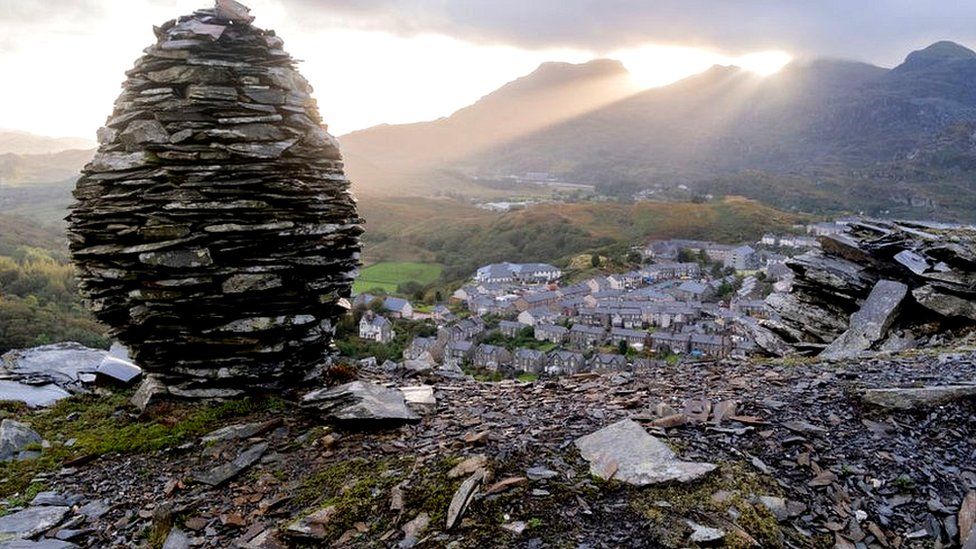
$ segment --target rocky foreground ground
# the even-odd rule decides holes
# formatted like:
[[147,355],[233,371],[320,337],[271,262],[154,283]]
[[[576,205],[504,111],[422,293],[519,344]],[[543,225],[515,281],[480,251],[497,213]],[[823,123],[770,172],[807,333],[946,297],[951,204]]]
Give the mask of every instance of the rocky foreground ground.
[[[283,400],[246,400],[206,406],[167,405],[140,419],[124,393],[68,399],[47,411],[8,410],[5,415],[34,426],[44,438],[39,458],[5,464],[0,487],[8,495],[0,536],[34,538],[36,545],[9,541],[7,547],[239,547],[326,546],[379,547],[681,547],[703,545],[782,547],[943,547],[976,544],[970,534],[976,510],[976,385],[976,351],[966,349],[832,363],[798,362],[688,364],[626,374],[594,374],[525,383],[482,383],[467,379],[391,379],[378,372],[359,375],[398,385],[433,384],[436,400],[417,423],[396,427],[330,426],[319,416]],[[717,466],[697,479],[638,487],[622,482],[613,461],[596,477],[574,441],[627,417],[664,442],[683,460]],[[870,389],[912,388],[955,385],[953,390],[874,392]]]

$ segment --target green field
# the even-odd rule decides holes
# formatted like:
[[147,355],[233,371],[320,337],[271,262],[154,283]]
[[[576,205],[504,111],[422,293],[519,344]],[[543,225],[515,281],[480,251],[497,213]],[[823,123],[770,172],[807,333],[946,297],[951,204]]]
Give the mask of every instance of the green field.
[[391,294],[396,293],[399,284],[412,281],[425,285],[432,283],[440,277],[442,270],[442,266],[438,264],[409,262],[381,262],[363,269],[353,288],[354,293],[358,294],[370,291],[382,290]]

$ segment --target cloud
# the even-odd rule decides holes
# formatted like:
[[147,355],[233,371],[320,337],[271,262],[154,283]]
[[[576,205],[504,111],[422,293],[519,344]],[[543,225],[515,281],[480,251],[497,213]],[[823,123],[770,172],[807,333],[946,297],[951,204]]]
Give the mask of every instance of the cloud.
[[103,6],[93,0],[0,0],[0,21],[6,26],[15,23],[19,25],[46,24],[60,20],[67,20],[80,23],[85,21],[97,19],[103,15]]
[[299,17],[308,26],[341,26],[408,34],[431,32],[448,35],[471,41],[506,43],[530,48],[553,47],[585,48],[604,53],[649,42],[711,47],[734,54],[766,49],[787,49],[801,55],[846,57],[888,63],[898,62],[909,50],[940,39],[976,43],[976,32],[971,23],[976,17],[976,2],[961,0],[942,0],[930,3],[913,0],[873,0],[867,3],[855,0],[739,0],[281,0],[292,17]]

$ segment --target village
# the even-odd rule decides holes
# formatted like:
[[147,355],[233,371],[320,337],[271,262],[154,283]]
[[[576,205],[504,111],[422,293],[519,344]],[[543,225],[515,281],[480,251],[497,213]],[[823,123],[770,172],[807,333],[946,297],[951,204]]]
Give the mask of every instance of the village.
[[[846,220],[805,225],[805,234],[764,235],[758,242],[733,245],[686,239],[654,240],[637,249],[643,259],[639,269],[569,282],[560,268],[544,263],[498,263],[481,266],[469,281],[454,292],[447,303],[417,308],[405,298],[361,293],[351,301],[358,320],[359,339],[389,345],[397,336],[397,323],[422,323],[426,328],[401,346],[403,363],[408,370],[437,369],[448,374],[472,373],[492,378],[553,376],[594,371],[628,371],[660,361],[709,361],[750,356],[756,348],[749,325],[769,315],[765,299],[771,292],[788,292],[793,272],[784,264],[789,257],[818,246],[817,237],[843,232]],[[389,360],[388,369],[396,368],[395,360]]]

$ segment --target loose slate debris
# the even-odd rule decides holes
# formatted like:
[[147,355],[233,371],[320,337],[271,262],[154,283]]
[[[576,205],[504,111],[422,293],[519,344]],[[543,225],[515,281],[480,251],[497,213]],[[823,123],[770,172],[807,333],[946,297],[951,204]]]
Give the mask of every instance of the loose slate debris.
[[[568,376],[532,383],[484,383],[469,379],[437,381],[438,409],[417,424],[384,431],[329,430],[315,414],[294,414],[271,408],[222,423],[262,423],[280,417],[284,425],[259,436],[270,445],[266,455],[239,476],[219,486],[174,482],[223,462],[218,457],[253,445],[247,438],[204,444],[191,440],[161,451],[103,457],[47,481],[65,494],[81,494],[90,532],[73,540],[85,547],[139,546],[153,522],[149,510],[172,504],[194,546],[237,547],[290,546],[281,530],[313,511],[334,504],[335,514],[322,531],[325,540],[303,542],[310,546],[393,547],[405,536],[401,528],[423,511],[432,518],[417,546],[550,546],[689,547],[687,520],[725,531],[728,545],[807,547],[842,541],[844,547],[959,547],[962,501],[976,486],[976,424],[972,421],[976,402],[966,398],[930,408],[893,413],[862,404],[862,389],[908,387],[918,383],[957,385],[976,379],[976,355],[967,341],[962,346],[945,352],[839,361],[729,361],[680,369],[661,362],[639,370],[625,387],[615,384],[612,375]],[[687,401],[712,402],[709,420],[668,429],[667,437],[682,459],[720,464],[720,470],[687,485],[639,488],[594,480],[573,441],[629,416],[646,426],[651,418],[681,410]],[[448,469],[476,453],[485,455],[491,473],[451,531],[446,530],[446,512],[453,494],[471,472],[451,480]],[[738,401],[736,415],[721,420],[727,431],[715,430],[713,422],[728,401]],[[492,433],[486,443],[476,447],[463,443],[465,433]],[[541,466],[558,474],[547,479],[527,480],[526,471]],[[501,524],[528,523],[520,538],[501,529]],[[385,385],[401,378],[378,373],[372,378]],[[634,508],[652,510],[660,523]]]
[[411,423],[419,421],[421,417],[408,408],[402,392],[365,381],[356,381],[333,388],[325,388],[314,391],[303,396],[301,402],[307,408],[316,410],[336,422],[376,425]]
[[[864,220],[851,223],[845,234],[820,237],[821,249],[809,252],[786,262],[795,275],[790,294],[774,293],[766,301],[774,315],[747,327],[752,331],[758,346],[770,355],[781,356],[796,351],[814,353],[826,350],[825,357],[840,358],[868,350],[895,349],[932,339],[937,335],[960,326],[972,326],[976,319],[976,227],[921,222]],[[903,295],[903,287],[911,294]]]
[[97,318],[131,351],[132,359],[180,398],[209,398],[295,385],[329,353],[336,318],[345,312],[338,301],[349,294],[359,263],[361,223],[345,177],[337,143],[323,125],[307,81],[298,73],[276,34],[251,26],[247,8],[230,0],[220,0],[215,8],[167,22],[157,29],[157,40],[127,73],[124,89],[99,136],[100,148],[77,183],[68,232],[73,260],[78,268],[80,286]]
[[581,454],[590,464],[590,470],[593,475],[605,480],[615,479],[632,485],[643,486],[674,481],[687,482],[699,478],[715,469],[714,464],[680,461],[667,445],[649,434],[637,423],[631,420],[622,420],[596,432],[577,439],[575,443]]

